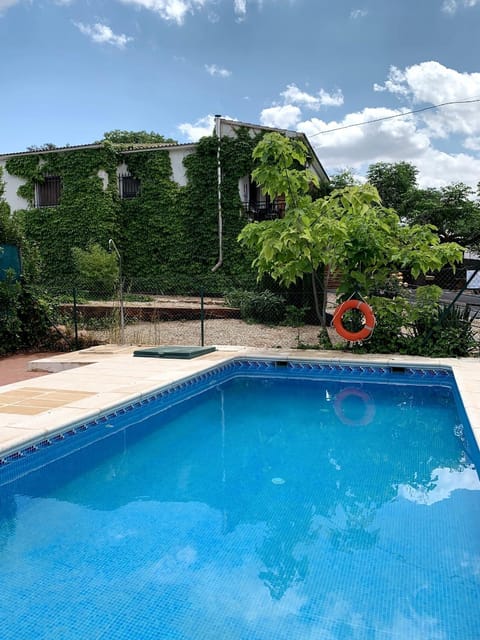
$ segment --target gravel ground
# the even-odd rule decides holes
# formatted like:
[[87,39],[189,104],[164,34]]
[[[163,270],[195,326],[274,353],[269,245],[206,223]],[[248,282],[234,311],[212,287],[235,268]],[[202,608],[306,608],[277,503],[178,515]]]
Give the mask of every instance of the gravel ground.
[[[299,343],[314,345],[318,344],[319,325],[307,325],[300,327],[285,327],[250,324],[234,319],[210,319],[205,321],[204,330],[204,344],[246,346],[260,348],[297,348]],[[125,327],[125,343],[143,345],[168,345],[172,344],[183,345],[201,345],[201,330],[199,321],[178,321],[176,322],[141,323]],[[118,329],[94,332],[94,336],[99,340],[115,343],[120,341],[120,334]],[[339,338],[333,330],[329,328],[329,333],[332,340]]]
[[[307,325],[299,327],[291,327],[271,326],[260,324],[251,324],[235,319],[207,319],[204,325],[204,344],[245,346],[259,348],[297,348],[301,345],[317,345],[320,327],[316,325]],[[199,320],[194,321],[180,321],[141,323],[126,326],[123,343],[135,345],[201,345],[201,329]],[[122,343],[119,327],[110,330],[89,332],[90,336],[99,341],[110,343]],[[328,333],[333,344],[344,342],[337,334],[334,329],[329,328]],[[473,326],[477,339],[480,339],[480,319],[474,321]]]

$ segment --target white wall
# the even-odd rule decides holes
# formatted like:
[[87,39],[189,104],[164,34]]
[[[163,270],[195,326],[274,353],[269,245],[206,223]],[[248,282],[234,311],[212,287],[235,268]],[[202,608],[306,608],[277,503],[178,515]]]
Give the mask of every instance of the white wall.
[[6,160],[0,159],[0,165],[3,169],[1,178],[5,186],[4,198],[10,206],[11,212],[15,211],[19,209],[24,209],[29,207],[28,201],[18,196],[17,192],[18,188],[26,183],[26,181],[16,176],[12,176],[7,173],[5,166]]
[[245,176],[239,180],[239,193],[242,203],[248,203],[250,199],[250,180],[249,176]]
[[182,161],[196,149],[194,145],[188,146],[169,149],[169,153],[172,170],[172,179],[181,186],[185,186],[187,184],[186,171]]
[[108,179],[108,174],[105,170],[101,169],[97,172],[97,176],[102,180],[103,184],[103,191],[106,191],[108,187],[109,177]]

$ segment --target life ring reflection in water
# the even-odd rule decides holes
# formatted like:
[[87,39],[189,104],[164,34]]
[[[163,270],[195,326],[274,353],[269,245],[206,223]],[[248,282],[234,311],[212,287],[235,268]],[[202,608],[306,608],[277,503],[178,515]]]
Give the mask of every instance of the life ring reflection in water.
[[[332,323],[337,333],[345,339],[352,342],[361,341],[369,338],[374,328],[376,323],[372,308],[365,301],[354,299],[349,299],[341,304],[335,312]],[[361,312],[365,319],[364,326],[359,331],[353,332],[346,329],[343,323],[343,316],[347,311],[356,309]]]
[[346,387],[335,396],[334,405],[335,414],[342,423],[348,426],[366,426],[371,423],[375,416],[376,411],[374,402],[371,396],[366,392],[361,389],[354,387]]

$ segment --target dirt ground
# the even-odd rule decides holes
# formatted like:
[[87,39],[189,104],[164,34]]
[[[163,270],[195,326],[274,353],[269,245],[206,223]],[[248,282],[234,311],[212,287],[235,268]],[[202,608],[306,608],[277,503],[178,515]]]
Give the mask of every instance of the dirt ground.
[[48,372],[40,371],[27,371],[28,363],[33,360],[54,355],[58,355],[58,353],[46,352],[39,353],[17,354],[10,356],[0,357],[0,386],[20,381],[38,377],[48,375]]

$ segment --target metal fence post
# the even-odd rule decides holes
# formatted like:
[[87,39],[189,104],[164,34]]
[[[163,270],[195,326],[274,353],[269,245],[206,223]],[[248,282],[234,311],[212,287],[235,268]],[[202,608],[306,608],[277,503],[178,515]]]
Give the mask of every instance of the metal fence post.
[[204,346],[204,315],[205,317],[204,310],[204,293],[203,286],[200,291],[200,310],[201,332],[201,346]]
[[78,320],[77,297],[77,292],[75,286],[73,289],[73,312],[74,334],[74,344],[75,350],[79,350],[78,333]]

